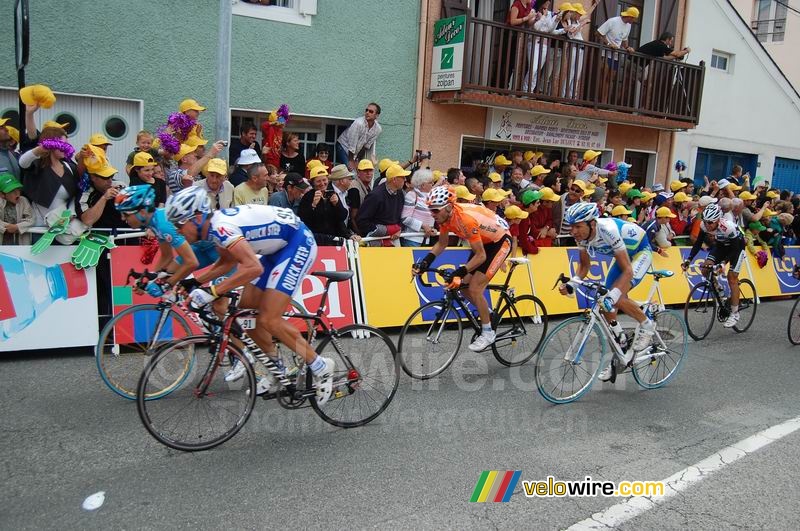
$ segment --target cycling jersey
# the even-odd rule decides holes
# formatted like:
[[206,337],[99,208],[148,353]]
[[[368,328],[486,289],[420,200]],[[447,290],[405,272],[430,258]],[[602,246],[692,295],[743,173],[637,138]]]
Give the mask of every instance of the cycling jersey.
[[146,228],[151,229],[159,242],[167,242],[174,248],[180,247],[186,240],[177,230],[175,226],[167,219],[165,212],[163,208],[157,208],[154,212]]
[[209,233],[209,237],[219,245],[225,248],[230,248],[240,241],[247,241],[260,258],[263,270],[262,274],[251,282],[260,290],[273,289],[291,296],[295,294],[316,259],[317,247],[313,234],[291,210],[272,206],[250,204],[221,210],[214,213],[211,218]]
[[292,210],[264,205],[242,205],[217,211],[211,217],[209,237],[223,247],[228,248],[240,240],[245,240],[250,244],[256,254],[269,255],[285,247],[295,233],[305,227]]
[[[719,220],[718,225],[713,234],[715,243],[713,248],[734,246],[738,249],[739,247],[744,248],[744,237],[738,226],[728,218],[724,217]],[[700,250],[703,244],[707,241],[708,231],[705,221],[700,223],[701,229],[695,242],[690,252],[688,259],[691,262]],[[738,253],[732,253],[738,257]]]
[[470,243],[480,241],[484,244],[497,242],[509,234],[507,222],[498,217],[497,214],[482,206],[470,204],[454,204],[450,219],[439,227],[442,232],[448,232]]
[[626,251],[630,258],[642,251],[651,249],[648,239],[644,230],[638,225],[615,218],[597,218],[595,238],[587,242],[578,242],[578,246],[585,249],[592,256],[596,253],[609,256],[613,256],[616,252]]

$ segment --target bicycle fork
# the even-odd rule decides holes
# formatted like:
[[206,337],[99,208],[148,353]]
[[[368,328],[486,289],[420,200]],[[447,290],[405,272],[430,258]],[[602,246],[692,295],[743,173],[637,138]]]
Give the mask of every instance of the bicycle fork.
[[574,338],[569,348],[563,357],[565,361],[573,365],[579,365],[582,359],[587,341],[595,323],[595,317],[592,313],[591,316],[584,326],[583,331]]

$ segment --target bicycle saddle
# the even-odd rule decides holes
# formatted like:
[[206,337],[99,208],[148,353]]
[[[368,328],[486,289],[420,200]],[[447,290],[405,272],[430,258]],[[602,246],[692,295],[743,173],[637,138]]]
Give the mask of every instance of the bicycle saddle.
[[671,277],[675,274],[671,271],[667,270],[655,270],[651,271],[648,271],[648,274],[653,275],[656,279],[667,278]]
[[512,263],[521,264],[528,263],[529,259],[528,258],[520,257],[515,257],[513,258],[509,258],[508,261]]
[[350,279],[354,274],[354,272],[350,270],[345,271],[322,271],[312,272],[311,274],[318,277],[325,278],[333,282],[338,282]]

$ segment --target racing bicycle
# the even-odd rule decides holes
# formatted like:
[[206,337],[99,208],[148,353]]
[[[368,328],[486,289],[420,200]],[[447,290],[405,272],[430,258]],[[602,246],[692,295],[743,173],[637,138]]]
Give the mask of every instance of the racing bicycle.
[[[726,294],[730,292],[730,287],[723,279],[725,269],[724,264],[718,264],[709,270],[702,281],[692,287],[687,298],[684,309],[684,315],[689,335],[696,341],[703,340],[711,331],[715,318],[720,322],[724,322],[731,314],[730,301]],[[740,295],[739,306],[740,319],[732,329],[738,333],[744,332],[750,327],[754,320],[758,304],[758,300],[754,284],[748,279],[739,279],[738,286]],[[691,287],[691,281],[687,272],[684,273]]]
[[[443,372],[457,357],[464,338],[465,323],[472,328],[472,341],[481,334],[480,320],[470,309],[470,305],[463,293],[467,286],[463,284],[457,289],[445,288],[441,300],[433,301],[423,305],[412,313],[401,330],[398,342],[398,350],[402,368],[410,377],[418,379],[429,379]],[[515,268],[530,261],[526,258],[509,258],[510,268],[504,284],[489,284],[487,289],[498,294],[492,313],[492,327],[496,333],[496,340],[490,347],[496,359],[502,364],[509,367],[522,365],[533,357],[547,331],[548,317],[544,303],[534,295],[517,295],[509,283]],[[423,278],[424,274],[439,275],[447,284],[453,279],[453,269],[430,269],[418,277],[420,284],[426,287],[435,287]]]
[[[581,315],[567,319],[554,328],[542,344],[535,362],[535,379],[539,393],[552,404],[563,404],[573,402],[588,392],[597,377],[606,364],[607,349],[611,349],[612,361],[612,383],[618,374],[628,369],[622,365],[623,351],[601,311],[598,300],[609,291],[602,283],[584,280],[576,281],[588,299],[593,299],[589,308]],[[660,279],[672,276],[672,271],[657,270],[648,272],[655,279],[646,301],[636,301],[648,317],[655,321],[656,329],[651,346],[636,355],[630,363],[631,371],[636,382],[645,389],[655,389],[666,385],[677,373],[687,355],[688,345],[686,325],[677,312],[666,309],[660,299],[658,303],[652,302],[655,294],[661,292],[658,283]],[[561,274],[555,285],[571,281],[566,275]],[[626,330],[629,346],[633,341],[633,330]]]
[[[298,370],[284,372],[264,353],[246,331],[255,328],[257,310],[239,309],[237,291],[222,295],[231,301],[223,320],[205,308],[197,311],[210,332],[177,340],[164,347],[151,358],[140,378],[137,391],[137,409],[144,426],[153,437],[166,446],[183,451],[205,450],[218,446],[231,438],[245,425],[253,410],[257,396],[255,359],[274,381],[268,393],[261,395],[264,400],[275,400],[281,407],[291,410],[310,407],[325,421],[335,426],[347,428],[364,425],[379,416],[388,406],[395,394],[399,379],[395,347],[386,334],[374,327],[360,324],[348,325],[338,329],[323,317],[329,289],[333,283],[348,280],[354,275],[352,271],[323,271],[310,274],[327,280],[319,307],[315,313],[289,312],[283,315],[304,334],[309,334],[318,355],[334,359],[333,392],[328,402],[321,404],[317,401],[311,370],[297,357]],[[246,369],[244,377],[232,382],[225,381],[225,367],[229,367],[232,360],[242,363]],[[170,393],[157,400],[146,400],[149,394],[179,379],[179,384]],[[194,360],[188,375],[181,375],[188,359]]]

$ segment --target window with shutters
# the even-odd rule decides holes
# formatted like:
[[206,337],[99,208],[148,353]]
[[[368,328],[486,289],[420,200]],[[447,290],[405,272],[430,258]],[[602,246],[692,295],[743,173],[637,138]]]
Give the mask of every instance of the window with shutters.
[[783,0],[755,0],[754,15],[755,19],[751,21],[751,26],[760,41],[765,43],[780,42],[784,40],[786,26],[787,10],[787,2]]
[[236,15],[307,26],[311,25],[312,17],[317,14],[317,0],[232,0],[232,14]]

